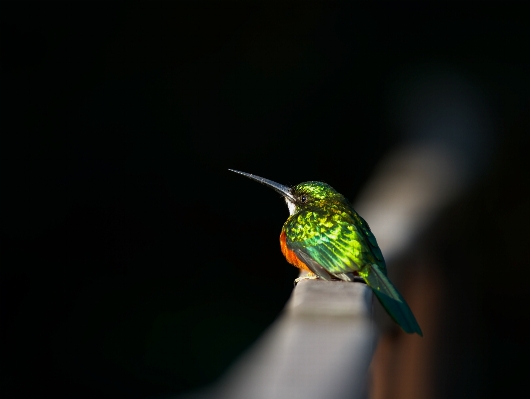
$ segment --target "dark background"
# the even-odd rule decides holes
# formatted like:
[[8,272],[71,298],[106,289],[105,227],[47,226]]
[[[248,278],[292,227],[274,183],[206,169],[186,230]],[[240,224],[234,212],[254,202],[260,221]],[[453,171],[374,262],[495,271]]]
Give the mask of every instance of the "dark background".
[[[300,4],[247,5],[243,2],[115,3],[1,2],[1,281],[2,385],[12,398],[36,391],[62,397],[116,397],[141,398],[186,391],[214,380],[278,315],[289,296],[297,272],[283,260],[277,240],[288,211],[276,193],[227,171],[227,167],[253,173],[286,184],[322,179],[353,200],[381,158],[401,141],[388,108],[389,88],[409,66],[438,63],[456,66],[480,85],[496,113],[498,140],[484,173],[474,178],[475,190],[464,207],[469,234],[461,239],[497,248],[488,267],[471,271],[445,270],[447,277],[466,280],[480,295],[501,308],[493,323],[484,304],[476,329],[490,328],[478,344],[482,356],[468,366],[483,365],[475,379],[457,378],[489,389],[474,391],[489,397],[515,392],[527,366],[524,323],[528,298],[527,181],[530,86],[528,55],[530,47],[529,15],[522,4],[446,3],[434,5],[419,3],[366,4],[327,2]],[[502,209],[520,210],[506,222]],[[455,227],[445,225],[439,234],[450,234]],[[444,376],[451,380],[451,368],[447,365]]]

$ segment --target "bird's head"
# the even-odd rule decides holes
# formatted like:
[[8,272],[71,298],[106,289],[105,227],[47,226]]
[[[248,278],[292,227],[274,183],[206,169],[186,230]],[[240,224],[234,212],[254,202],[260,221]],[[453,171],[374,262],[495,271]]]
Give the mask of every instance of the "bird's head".
[[323,206],[329,202],[333,202],[337,200],[343,200],[343,196],[329,185],[325,183],[316,181],[311,181],[307,182],[304,182],[292,187],[290,190],[295,200],[292,206],[289,202],[290,198],[285,198],[289,208],[290,214],[296,213],[299,209],[311,206],[316,207]]
[[326,183],[316,181],[312,181],[301,183],[292,187],[285,186],[267,179],[247,173],[229,169],[230,170],[259,182],[272,188],[283,196],[287,204],[290,215],[292,215],[307,207],[321,207],[332,201],[345,201],[344,197]]

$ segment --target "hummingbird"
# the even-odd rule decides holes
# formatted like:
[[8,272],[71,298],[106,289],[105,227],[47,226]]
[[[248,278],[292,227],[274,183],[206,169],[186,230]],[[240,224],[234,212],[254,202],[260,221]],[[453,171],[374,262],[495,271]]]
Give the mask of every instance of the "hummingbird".
[[235,170],[230,170],[272,188],[283,196],[290,214],[281,231],[280,238],[281,251],[289,263],[308,273],[307,279],[339,280],[352,282],[361,280],[368,285],[392,319],[407,333],[423,336],[422,331],[406,301],[387,277],[386,264],[375,237],[367,223],[355,210],[347,199],[326,183],[315,181],[305,182],[289,187],[255,175]]

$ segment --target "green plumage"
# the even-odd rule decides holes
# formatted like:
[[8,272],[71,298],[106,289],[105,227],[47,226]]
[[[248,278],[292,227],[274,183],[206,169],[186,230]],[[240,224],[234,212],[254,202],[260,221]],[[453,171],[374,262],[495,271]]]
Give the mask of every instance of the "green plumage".
[[[288,247],[307,263],[312,261],[321,266],[333,277],[345,280],[353,281],[353,276],[357,274],[364,279],[392,318],[408,333],[416,333],[422,336],[422,332],[412,312],[406,302],[386,276],[386,265],[376,240],[367,223],[355,211],[347,199],[325,183],[317,182],[305,182],[292,188],[291,192],[298,201],[296,211],[288,218],[283,227],[287,238],[286,242]],[[322,278],[326,278],[316,269],[316,274]]]
[[290,216],[285,223],[282,230],[285,235],[285,243],[287,250],[282,249],[288,261],[296,265],[297,261],[293,259],[292,253],[319,278],[327,280],[338,279],[352,282],[356,276],[361,277],[372,290],[392,318],[406,333],[416,333],[423,337],[421,329],[407,303],[387,277],[386,265],[376,240],[367,223],[357,214],[348,200],[327,184],[320,182],[305,182],[291,188],[261,177],[247,173],[231,170],[273,188],[284,196],[290,212]]
[[[366,265],[376,264],[386,275],[386,267],[383,257],[375,239],[367,224],[353,209],[347,200],[328,185],[318,182],[307,182],[296,186],[292,189],[299,197],[306,196],[306,203],[297,208],[297,212],[290,216],[283,227],[286,234],[288,246],[294,249],[301,250],[325,268],[328,272],[334,273],[362,272]],[[314,190],[325,188],[324,192]],[[315,195],[318,191],[319,195]]]

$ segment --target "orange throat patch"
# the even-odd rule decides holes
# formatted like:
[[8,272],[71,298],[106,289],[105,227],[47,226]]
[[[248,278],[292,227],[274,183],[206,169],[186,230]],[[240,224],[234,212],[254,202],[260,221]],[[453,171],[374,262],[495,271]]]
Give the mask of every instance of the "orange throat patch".
[[301,261],[294,252],[287,247],[286,240],[286,236],[284,231],[283,230],[280,236],[280,242],[281,250],[283,254],[289,263],[300,269],[310,272],[312,272],[311,271],[304,262]]

